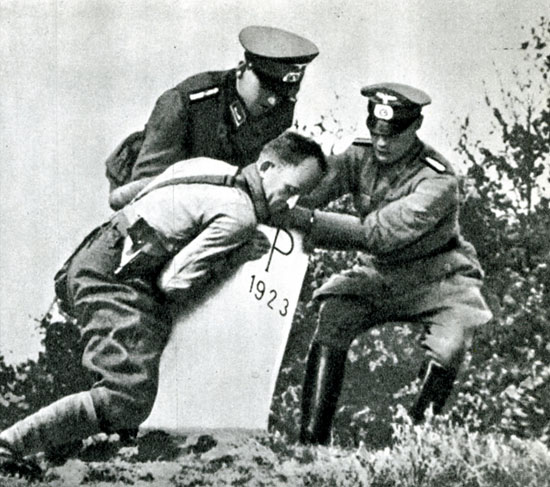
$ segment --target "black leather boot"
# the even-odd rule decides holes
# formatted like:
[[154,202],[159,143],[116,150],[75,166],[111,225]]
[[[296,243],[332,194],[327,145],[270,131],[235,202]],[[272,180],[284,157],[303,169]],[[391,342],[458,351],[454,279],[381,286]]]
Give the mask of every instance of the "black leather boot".
[[424,377],[420,392],[415,403],[409,412],[416,425],[424,420],[425,412],[432,403],[434,414],[439,414],[442,410],[445,403],[451,393],[456,376],[456,371],[447,369],[439,365],[433,360],[421,369],[421,375]]
[[343,381],[347,351],[319,344],[314,342],[311,347],[308,357],[302,395],[302,418],[300,436],[300,442],[306,444],[328,444],[332,423]]

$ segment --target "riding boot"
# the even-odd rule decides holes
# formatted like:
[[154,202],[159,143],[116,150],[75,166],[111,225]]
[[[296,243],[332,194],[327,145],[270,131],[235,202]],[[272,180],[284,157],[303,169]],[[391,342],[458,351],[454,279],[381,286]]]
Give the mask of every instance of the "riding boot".
[[409,412],[409,414],[416,424],[420,423],[424,418],[425,412],[432,403],[433,409],[434,414],[439,414],[442,410],[445,403],[451,393],[455,379],[457,374],[455,370],[450,370],[443,367],[432,360],[421,371],[425,370],[423,381],[419,395],[415,403]]
[[302,419],[300,435],[300,442],[307,444],[327,444],[330,436],[332,421],[343,382],[347,350],[330,347],[314,342],[311,347],[308,357],[302,395]]

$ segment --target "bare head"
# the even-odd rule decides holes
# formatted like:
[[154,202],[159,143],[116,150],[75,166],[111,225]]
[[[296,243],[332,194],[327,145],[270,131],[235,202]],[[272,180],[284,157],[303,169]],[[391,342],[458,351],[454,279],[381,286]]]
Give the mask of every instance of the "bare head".
[[292,198],[301,196],[310,192],[319,182],[323,175],[327,170],[327,163],[323,152],[320,146],[312,140],[294,132],[287,131],[267,144],[263,149],[256,163],[262,182],[263,189],[270,208],[276,208],[285,203]]

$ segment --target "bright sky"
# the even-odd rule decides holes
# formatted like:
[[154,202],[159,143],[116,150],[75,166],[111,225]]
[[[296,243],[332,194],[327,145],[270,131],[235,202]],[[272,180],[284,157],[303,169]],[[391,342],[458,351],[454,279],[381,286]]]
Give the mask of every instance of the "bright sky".
[[505,73],[522,60],[516,48],[527,37],[521,26],[531,26],[549,10],[546,0],[435,1],[431,0],[223,0],[206,2],[202,0],[95,0],[0,0],[0,153],[3,175],[0,185],[0,351],[9,363],[36,356],[40,340],[33,320],[44,313],[53,297],[53,275],[82,237],[109,214],[103,160],[125,135],[143,127],[158,95],[188,76],[201,71],[234,67],[243,55],[236,36],[242,27],[253,24],[278,26],[308,37],[319,46],[321,54],[308,69],[299,98],[297,117],[303,123],[314,123],[331,111],[346,127],[357,127],[359,135],[364,135],[365,99],[358,93],[362,85],[383,81],[405,82],[423,89],[433,97],[433,104],[425,111],[426,121],[420,135],[450,158],[457,135],[456,121],[467,114],[473,116],[475,131],[487,131],[483,79],[492,94],[498,87],[497,71]]

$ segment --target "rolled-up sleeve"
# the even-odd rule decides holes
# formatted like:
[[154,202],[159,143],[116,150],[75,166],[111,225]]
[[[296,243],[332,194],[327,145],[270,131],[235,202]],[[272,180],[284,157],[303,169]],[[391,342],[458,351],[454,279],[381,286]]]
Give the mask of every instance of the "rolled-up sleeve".
[[225,260],[228,254],[248,241],[254,234],[256,223],[255,218],[244,218],[240,216],[232,216],[232,212],[227,210],[223,213],[213,218],[203,230],[174,256],[161,272],[158,282],[160,289],[169,296],[181,295],[183,297],[198,286],[205,285],[218,275],[218,269],[226,264]]

